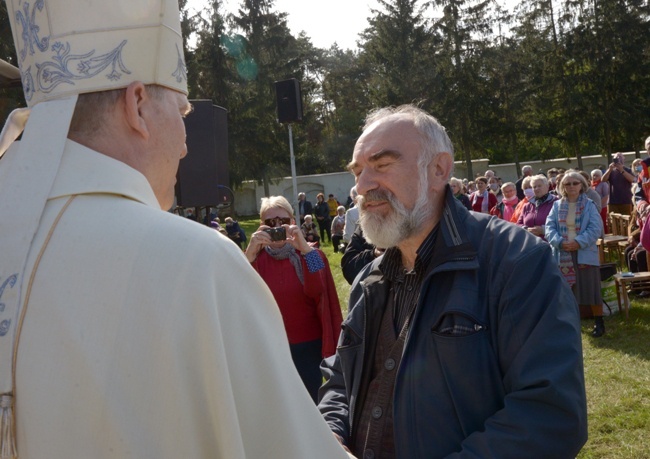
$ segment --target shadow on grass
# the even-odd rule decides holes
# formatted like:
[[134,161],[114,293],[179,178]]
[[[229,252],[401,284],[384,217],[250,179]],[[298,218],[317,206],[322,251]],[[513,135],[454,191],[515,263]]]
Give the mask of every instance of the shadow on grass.
[[650,299],[632,298],[629,314],[629,319],[626,320],[624,314],[618,313],[605,318],[606,334],[600,338],[595,338],[591,337],[591,332],[593,328],[593,320],[582,320],[582,333],[588,337],[595,348],[605,348],[610,349],[641,358],[646,360],[650,360]]

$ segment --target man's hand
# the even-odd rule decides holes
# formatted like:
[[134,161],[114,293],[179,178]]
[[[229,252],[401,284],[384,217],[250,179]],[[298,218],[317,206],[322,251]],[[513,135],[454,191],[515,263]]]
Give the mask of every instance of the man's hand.
[[354,458],[354,457],[349,449],[344,443],[343,438],[339,435],[335,433],[333,433],[334,436],[339,443],[347,453],[348,453],[349,457]]
[[544,236],[544,228],[541,226],[534,226],[532,227],[528,227],[527,230],[531,233],[535,235],[535,236],[542,237]]

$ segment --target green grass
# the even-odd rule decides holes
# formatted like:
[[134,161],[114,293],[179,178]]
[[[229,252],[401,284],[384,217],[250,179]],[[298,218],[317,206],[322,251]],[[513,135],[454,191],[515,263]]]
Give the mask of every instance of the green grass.
[[[578,456],[579,459],[635,459],[650,458],[650,301],[632,297],[629,321],[619,314],[605,318],[606,334],[597,339],[590,336],[594,321],[586,320],[582,322],[583,349],[588,403],[589,440]],[[347,300],[350,288],[342,274],[340,266],[341,254],[333,252],[331,244],[321,248],[328,257],[345,317],[347,310]],[[259,218],[238,220],[249,236],[258,228]]]
[[613,459],[650,457],[650,374],[650,300],[632,299],[629,321],[619,314],[605,319],[607,333],[602,338],[594,339],[589,334],[593,325],[591,321],[583,321],[583,348],[586,385],[588,400],[589,440],[577,458],[602,458]]

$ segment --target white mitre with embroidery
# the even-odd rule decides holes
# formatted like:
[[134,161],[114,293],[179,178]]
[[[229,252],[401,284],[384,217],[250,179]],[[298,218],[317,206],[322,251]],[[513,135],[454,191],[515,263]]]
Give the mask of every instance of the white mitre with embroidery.
[[[18,151],[8,166],[7,161],[0,162],[0,405],[1,415],[0,458],[16,458],[14,404],[19,398],[19,389],[14,386],[15,364],[25,298],[20,297],[26,281],[25,263],[43,210],[60,163],[78,94],[124,88],[134,81],[160,85],[187,94],[187,79],[177,0],[6,0],[26,100],[29,108],[15,111],[9,118],[0,136],[0,157],[10,145]],[[25,128],[21,142],[12,143]]]

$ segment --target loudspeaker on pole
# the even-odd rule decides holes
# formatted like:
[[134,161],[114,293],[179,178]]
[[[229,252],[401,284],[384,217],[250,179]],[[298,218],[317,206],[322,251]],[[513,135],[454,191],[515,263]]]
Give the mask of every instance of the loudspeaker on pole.
[[287,123],[302,122],[303,116],[300,82],[294,78],[288,80],[278,81],[274,83],[276,92],[277,112],[278,123]]

